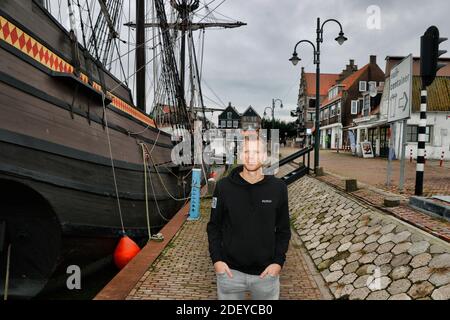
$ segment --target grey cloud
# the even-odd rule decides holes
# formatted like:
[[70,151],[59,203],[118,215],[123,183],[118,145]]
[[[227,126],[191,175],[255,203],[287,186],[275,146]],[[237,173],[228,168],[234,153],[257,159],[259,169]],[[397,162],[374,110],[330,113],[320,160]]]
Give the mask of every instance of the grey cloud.
[[[448,16],[450,9],[450,2],[442,0],[405,0],[399,1],[377,0],[325,0],[321,1],[309,0],[228,0],[217,10],[221,13],[249,24],[238,29],[222,30],[208,30],[205,35],[203,78],[227,104],[229,100],[242,111],[250,104],[261,114],[266,106],[270,106],[272,98],[282,98],[286,108],[276,113],[281,119],[290,120],[288,109],[296,108],[300,70],[303,65],[307,72],[315,72],[315,67],[312,63],[312,48],[308,46],[301,46],[298,51],[303,59],[295,69],[288,60],[297,41],[303,39],[315,40],[316,18],[321,17],[322,21],[328,18],[337,18],[343,25],[344,31],[349,40],[340,47],[334,40],[339,30],[338,26],[330,23],[325,26],[324,42],[321,47],[321,72],[338,73],[344,68],[349,59],[355,59],[356,64],[361,67],[368,62],[369,55],[375,54],[379,65],[383,70],[385,65],[384,60],[387,55],[406,55],[411,53],[417,57],[420,53],[420,37],[429,25],[435,25],[439,27],[444,36],[450,37],[450,20]],[[378,5],[381,10],[381,30],[369,30],[366,26],[368,15],[365,10],[371,5]],[[208,97],[217,100],[209,89],[204,86],[203,90]],[[128,12],[128,2],[124,0],[124,12]],[[442,45],[449,51],[449,41]],[[216,0],[210,7],[214,8],[220,1]],[[130,1],[132,11],[136,1]],[[217,112],[213,118],[217,122]]]

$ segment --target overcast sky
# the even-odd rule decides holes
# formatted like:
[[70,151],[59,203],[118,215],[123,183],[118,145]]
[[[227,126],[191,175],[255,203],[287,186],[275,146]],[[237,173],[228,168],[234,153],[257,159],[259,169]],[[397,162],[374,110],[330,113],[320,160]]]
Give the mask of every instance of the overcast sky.
[[[371,54],[376,55],[378,63],[383,70],[385,66],[384,60],[387,55],[420,55],[420,35],[431,25],[435,25],[440,29],[442,36],[450,37],[450,2],[443,0],[383,1],[339,0],[271,0],[227,0],[221,8],[220,12],[249,24],[238,29],[209,32],[205,52],[205,61],[204,77],[224,101],[230,101],[242,110],[249,105],[254,106],[261,115],[265,107],[270,106],[272,98],[281,98],[284,102],[285,110],[280,111],[277,104],[276,115],[289,121],[288,110],[295,109],[296,104],[301,66],[304,66],[307,72],[315,72],[315,66],[312,62],[312,46],[300,44],[298,52],[302,60],[295,68],[288,60],[297,41],[307,39],[315,42],[316,20],[319,16],[323,20],[333,17],[341,22],[348,40],[340,47],[334,39],[339,31],[338,24],[327,23],[324,28],[324,41],[321,48],[321,71],[328,73],[339,73],[345,66],[349,59],[355,59],[356,64],[361,67],[367,63]],[[372,5],[377,5],[380,10],[380,29],[369,29],[366,22],[372,15],[367,13],[367,8]],[[450,52],[450,40],[441,45]]]
[[[291,121],[289,110],[295,109],[296,105],[301,67],[304,66],[307,72],[314,72],[312,49],[309,45],[300,45],[298,51],[302,60],[295,68],[288,60],[291,56],[295,43],[303,38],[315,42],[316,18],[326,19],[335,18],[341,22],[348,40],[340,47],[334,39],[340,30],[336,23],[327,23],[324,29],[324,41],[321,47],[321,71],[325,73],[339,73],[352,58],[360,68],[367,63],[370,55],[376,55],[378,63],[384,71],[384,60],[387,55],[396,55],[405,56],[411,53],[415,56],[420,55],[420,37],[429,25],[436,25],[441,31],[442,36],[450,37],[450,2],[446,0],[407,0],[389,1],[345,0],[227,0],[216,10],[220,13],[248,24],[238,29],[216,30],[206,31],[205,40],[203,78],[226,105],[230,101],[242,113],[250,104],[262,115],[265,107],[271,106],[272,98],[279,98],[283,100],[285,108],[281,111],[277,102],[276,117]],[[370,29],[367,25],[368,20],[374,22],[374,11],[367,12],[368,8],[374,5],[380,10],[379,29],[372,23]],[[203,86],[204,93],[209,97],[217,100],[207,86]],[[213,8],[223,1],[215,0],[209,7]],[[441,46],[450,51],[450,40]],[[128,12],[128,1],[124,0],[124,12]],[[209,101],[205,99],[207,106],[213,106]],[[133,11],[135,1],[130,2]],[[213,119],[217,122],[217,112]],[[204,3],[212,0],[200,0]]]

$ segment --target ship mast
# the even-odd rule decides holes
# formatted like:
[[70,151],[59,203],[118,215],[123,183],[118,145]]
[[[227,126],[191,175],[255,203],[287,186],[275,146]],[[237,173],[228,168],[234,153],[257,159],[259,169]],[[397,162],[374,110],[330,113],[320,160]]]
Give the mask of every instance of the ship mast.
[[185,69],[186,65],[185,61],[186,53],[186,31],[188,31],[189,25],[189,17],[191,13],[199,7],[199,0],[171,0],[171,4],[179,13],[181,20],[180,24],[180,28],[182,33],[181,37],[180,60],[180,77],[181,85],[184,91],[185,85]]
[[[177,107],[173,108],[169,105],[168,110],[175,113],[175,119],[186,121],[188,128],[195,117],[195,112],[200,111],[203,113],[203,123],[205,129],[206,127],[206,121],[205,110],[207,109],[203,102],[203,96],[201,88],[201,74],[199,71],[193,38],[193,31],[211,28],[237,28],[247,24],[239,21],[214,21],[212,13],[225,1],[223,1],[211,11],[206,4],[203,6],[208,12],[205,16],[198,21],[192,21],[193,16],[199,10],[200,0],[170,0],[170,6],[178,12],[178,17],[177,21],[167,21],[164,6],[162,0],[156,0],[153,2],[156,9],[156,16],[158,20],[156,21],[142,23],[137,13],[136,23],[130,22],[123,24],[126,26],[137,29],[144,28],[154,28],[161,29],[163,54],[163,67],[170,76],[169,83],[164,86],[172,89],[176,96]],[[190,81],[196,84],[191,83],[191,90],[193,90],[195,85],[198,89],[199,108],[191,105],[188,116],[185,91],[186,75],[186,64],[187,46],[189,46],[190,71],[191,73]],[[181,32],[180,36],[175,38],[179,41],[179,58],[174,61],[174,46],[173,39],[169,32],[170,29]],[[138,76],[136,86],[145,92],[145,86],[144,81],[140,81]],[[156,103],[152,112],[164,107],[163,104]],[[137,45],[143,41],[138,38]],[[135,68],[139,69],[140,62]],[[137,91],[138,100],[139,102],[139,94]]]
[[146,112],[146,66],[145,43],[145,1],[141,0],[136,0],[136,51],[135,55],[136,63],[136,99],[137,107],[144,112]]

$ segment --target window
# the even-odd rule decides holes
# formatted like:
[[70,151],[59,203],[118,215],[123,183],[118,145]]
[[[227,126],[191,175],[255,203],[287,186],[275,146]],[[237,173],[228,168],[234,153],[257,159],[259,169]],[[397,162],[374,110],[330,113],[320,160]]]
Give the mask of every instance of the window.
[[307,121],[313,121],[315,120],[314,113],[312,112],[308,112],[308,116]]
[[352,100],[351,103],[351,113],[352,115],[356,115],[358,112],[358,100]]
[[359,84],[359,91],[362,92],[363,92],[367,91],[367,82],[365,81],[360,81]]
[[327,107],[324,111],[324,119],[328,120],[329,116],[329,108]]
[[370,95],[367,94],[364,96],[363,109],[362,115],[364,116],[368,116],[370,112]]
[[338,95],[339,91],[339,87],[335,86],[337,87],[334,87],[330,89],[329,90],[328,94],[328,98],[331,99]]
[[340,115],[341,111],[341,102],[338,102],[337,106],[337,110],[336,114],[339,115]]
[[220,127],[221,127],[225,128],[226,126],[226,120],[221,120],[220,123]]
[[336,105],[332,105],[331,108],[330,113],[330,117],[332,117],[336,115]]
[[238,121],[237,120],[233,120],[233,128],[238,128]]
[[373,88],[372,90],[376,90],[377,84],[377,82],[375,81],[369,81],[368,84],[369,88],[367,89],[371,90],[371,88]]
[[320,120],[323,120],[324,116],[323,118],[324,114],[323,110],[321,110],[320,113]]
[[[416,125],[407,125],[407,142],[418,142],[418,126]],[[431,139],[432,126],[426,126],[425,141],[426,143],[430,143]]]
[[234,121],[228,120],[227,123],[227,127],[230,128],[232,127],[232,122]]
[[228,120],[232,119],[232,112],[227,112],[227,118]]

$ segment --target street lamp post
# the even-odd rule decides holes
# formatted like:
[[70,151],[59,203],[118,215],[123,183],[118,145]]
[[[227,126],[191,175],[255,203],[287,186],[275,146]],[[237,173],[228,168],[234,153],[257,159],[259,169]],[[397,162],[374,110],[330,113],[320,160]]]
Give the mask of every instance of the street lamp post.
[[274,129],[275,124],[274,111],[276,104],[275,106],[275,102],[280,102],[280,108],[283,108],[283,103],[281,99],[275,98],[277,99],[272,99],[272,106],[270,107],[266,107],[264,110],[264,116],[268,115],[267,114],[266,111],[268,108],[271,112],[272,120],[272,124],[271,129]]
[[314,145],[314,170],[317,174],[316,168],[320,167],[319,166],[319,148],[320,132],[319,128],[320,124],[319,120],[320,104],[320,45],[323,41],[323,28],[326,23],[332,21],[337,23],[340,27],[340,31],[338,35],[335,39],[341,46],[347,39],[344,35],[341,23],[335,19],[328,19],[321,24],[320,22],[320,18],[317,18],[316,41],[316,47],[312,42],[308,40],[301,40],[295,45],[293,54],[290,60],[295,67],[301,59],[299,58],[296,50],[298,45],[301,43],[309,43],[313,47],[314,57],[314,63],[316,66],[316,96],[315,107],[316,111],[315,120],[315,130],[314,134],[315,138]]

